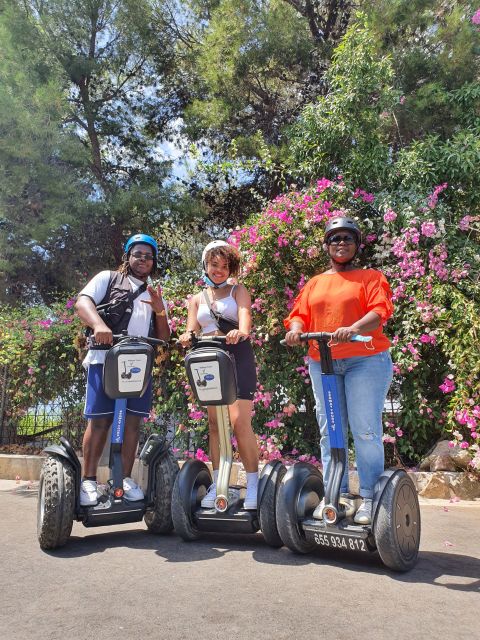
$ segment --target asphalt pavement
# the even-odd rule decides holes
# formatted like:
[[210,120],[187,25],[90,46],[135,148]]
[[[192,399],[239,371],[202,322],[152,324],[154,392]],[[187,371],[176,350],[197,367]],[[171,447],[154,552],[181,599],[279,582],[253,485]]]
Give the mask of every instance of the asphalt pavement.
[[210,534],[195,542],[185,543],[177,535],[157,536],[149,533],[143,523],[88,529],[75,522],[68,545],[51,553],[40,550],[36,536],[36,485],[0,480],[0,639],[5,640],[69,640],[73,638],[104,640],[192,639],[279,640],[295,638],[344,640],[365,637],[371,640],[440,639],[452,636],[459,640],[478,637],[480,602],[480,502],[421,501],[422,537],[418,564],[406,574],[388,571],[375,555],[322,549],[308,556],[295,555],[287,549],[274,550],[265,544],[260,534],[245,536]]

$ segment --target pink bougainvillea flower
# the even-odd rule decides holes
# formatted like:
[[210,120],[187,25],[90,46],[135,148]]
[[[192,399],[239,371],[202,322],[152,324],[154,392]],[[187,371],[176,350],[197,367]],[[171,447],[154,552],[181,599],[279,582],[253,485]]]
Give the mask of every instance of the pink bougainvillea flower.
[[432,237],[436,234],[437,230],[436,227],[435,222],[431,221],[426,221],[421,224],[421,233],[426,237]]
[[473,15],[471,19],[471,22],[476,25],[480,25],[480,9],[478,9]]
[[460,221],[458,225],[458,228],[463,231],[464,231],[468,230],[471,220],[472,222],[473,217],[468,215],[463,217]]
[[441,385],[439,385],[440,390],[445,394],[451,392],[456,389],[454,381],[448,377],[446,377]]
[[397,215],[393,210],[389,209],[388,209],[384,216],[383,215],[384,222],[390,222],[394,221],[397,217]]

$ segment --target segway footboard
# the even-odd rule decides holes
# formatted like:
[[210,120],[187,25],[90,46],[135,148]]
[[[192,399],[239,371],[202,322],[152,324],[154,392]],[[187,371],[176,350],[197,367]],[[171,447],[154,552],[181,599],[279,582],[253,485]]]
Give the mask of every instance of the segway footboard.
[[260,527],[256,511],[238,510],[238,506],[235,502],[224,512],[219,512],[214,509],[201,509],[196,512],[194,517],[198,530],[204,532],[215,532],[241,534],[249,534],[256,533]]

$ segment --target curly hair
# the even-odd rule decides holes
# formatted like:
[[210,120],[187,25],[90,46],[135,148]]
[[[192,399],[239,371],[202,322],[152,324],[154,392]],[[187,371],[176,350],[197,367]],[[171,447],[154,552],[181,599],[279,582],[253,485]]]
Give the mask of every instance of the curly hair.
[[219,257],[226,261],[230,276],[234,277],[238,275],[240,267],[240,252],[234,247],[230,245],[226,246],[214,247],[207,252],[205,256],[205,266],[215,257]]

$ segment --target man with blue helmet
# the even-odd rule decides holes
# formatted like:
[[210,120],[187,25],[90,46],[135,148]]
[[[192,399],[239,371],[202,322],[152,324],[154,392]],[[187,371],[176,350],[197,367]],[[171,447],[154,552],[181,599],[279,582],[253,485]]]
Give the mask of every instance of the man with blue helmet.
[[[80,503],[84,506],[95,505],[98,499],[96,472],[114,414],[114,401],[108,398],[103,390],[102,375],[106,353],[112,342],[112,336],[126,330],[129,335],[142,336],[152,336],[167,341],[170,335],[166,303],[161,294],[160,286],[155,288],[148,281],[156,268],[158,249],[156,241],[149,235],[139,233],[130,237],[125,245],[124,261],[116,271],[102,271],[93,277],[80,292],[76,304],[76,311],[83,323],[89,327],[91,346],[83,363],[88,372],[84,415],[88,422],[83,441],[84,472],[80,492]],[[132,501],[144,499],[142,489],[130,478],[137,449],[142,418],[149,416],[152,396],[150,383],[142,398],[128,398],[122,460],[125,475],[124,486],[125,497]]]

